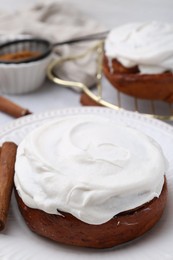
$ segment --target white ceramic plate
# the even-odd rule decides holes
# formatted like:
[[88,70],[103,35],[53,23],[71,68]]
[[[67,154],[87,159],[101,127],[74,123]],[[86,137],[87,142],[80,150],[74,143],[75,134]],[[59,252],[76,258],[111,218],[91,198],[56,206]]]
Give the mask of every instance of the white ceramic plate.
[[99,114],[105,117],[110,117],[118,122],[122,122],[141,130],[155,139],[161,145],[169,164],[169,168],[166,174],[167,176],[169,193],[167,207],[159,223],[150,231],[140,238],[121,246],[106,250],[87,249],[61,245],[38,236],[30,231],[25,224],[18,210],[14,196],[12,199],[8,221],[5,229],[0,235],[0,260],[30,260],[45,260],[49,259],[53,260],[58,259],[83,260],[87,259],[94,260],[100,259],[108,260],[132,260],[143,259],[162,260],[173,259],[173,248],[172,244],[173,238],[173,176],[173,128],[170,126],[157,120],[147,118],[136,113],[121,111],[115,111],[104,108],[72,108],[70,109],[52,111],[36,115],[28,116],[14,121],[5,127],[0,132],[0,143],[9,140],[16,142],[18,144],[26,134],[36,127],[54,118],[67,116],[73,114],[87,114],[85,113]]

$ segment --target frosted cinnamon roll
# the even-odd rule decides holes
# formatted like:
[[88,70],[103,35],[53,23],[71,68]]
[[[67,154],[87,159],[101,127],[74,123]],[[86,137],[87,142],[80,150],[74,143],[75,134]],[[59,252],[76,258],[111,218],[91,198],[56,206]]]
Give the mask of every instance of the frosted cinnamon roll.
[[165,100],[172,103],[173,97],[173,79],[172,75],[173,67],[173,48],[172,44],[173,36],[173,25],[171,24],[163,23],[154,21],[152,22],[127,24],[117,27],[110,32],[105,42],[104,72],[106,76],[115,87],[121,91],[127,94],[141,98],[150,99],[156,99]]
[[[38,128],[25,137],[18,148],[15,169],[15,183],[17,200],[22,214],[30,228],[35,232],[59,242],[74,245],[100,248],[111,247],[138,237],[153,226],[161,216],[166,203],[166,183],[165,179],[166,163],[161,147],[151,138],[135,129],[125,125],[118,125],[114,120],[95,115],[78,115],[55,120]],[[120,236],[122,229],[124,235]]]

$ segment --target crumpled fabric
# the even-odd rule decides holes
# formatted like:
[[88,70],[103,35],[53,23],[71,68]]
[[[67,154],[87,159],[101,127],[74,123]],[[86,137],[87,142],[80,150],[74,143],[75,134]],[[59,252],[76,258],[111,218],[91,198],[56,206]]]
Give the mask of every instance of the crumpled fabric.
[[[0,12],[0,40],[1,42],[11,35],[29,35],[46,39],[53,43],[59,42],[77,37],[93,34],[104,31],[105,27],[93,19],[84,14],[74,6],[68,3],[63,3],[63,1],[43,1],[29,9],[14,11],[15,12],[6,13]],[[96,63],[97,57],[93,52],[81,59],[65,63],[57,69],[58,77],[68,80],[81,82],[89,86],[95,85],[96,77]],[[54,52],[56,53],[56,58],[80,54],[96,45],[97,41],[88,41],[86,42],[82,42],[69,45],[68,44],[54,48]]]

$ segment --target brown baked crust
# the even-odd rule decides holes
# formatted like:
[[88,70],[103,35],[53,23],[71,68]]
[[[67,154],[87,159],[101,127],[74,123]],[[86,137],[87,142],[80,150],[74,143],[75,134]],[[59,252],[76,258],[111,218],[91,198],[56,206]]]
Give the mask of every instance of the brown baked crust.
[[152,228],[160,218],[162,214],[165,207],[167,196],[167,190],[166,179],[160,196],[161,197],[156,198],[137,209],[122,213],[113,218],[109,221],[103,224],[99,225],[91,225],[83,222],[76,218],[70,214],[62,212],[64,217],[57,215],[49,214],[40,210],[27,207],[23,202],[16,190],[16,197],[19,209],[26,223],[31,230],[36,233],[40,235],[48,238],[60,243],[84,247],[99,248],[109,248],[126,242],[134,239],[140,236]]
[[140,74],[138,70],[137,66],[130,68],[126,68],[115,59],[112,60],[112,72],[109,66],[108,60],[106,56],[104,56],[103,65],[103,71],[105,75],[112,85],[119,90],[119,91],[132,96],[143,99],[162,100],[171,103],[173,102],[173,75],[171,72],[167,72],[159,74]]

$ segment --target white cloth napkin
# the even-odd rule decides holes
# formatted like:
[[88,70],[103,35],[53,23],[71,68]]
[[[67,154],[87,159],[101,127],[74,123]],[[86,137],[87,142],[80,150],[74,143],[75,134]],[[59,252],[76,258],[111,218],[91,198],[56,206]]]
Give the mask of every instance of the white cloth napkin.
[[[53,43],[63,41],[69,39],[94,33],[101,32],[105,30],[104,26],[101,25],[96,21],[88,17],[73,6],[68,3],[64,3],[61,1],[52,1],[52,2],[43,0],[44,2],[37,4],[30,9],[16,11],[12,13],[4,13],[0,12],[0,41],[6,36],[11,34],[16,35],[23,34],[35,36],[47,39]],[[63,65],[58,71],[58,75],[63,78],[69,80],[83,82],[88,86],[92,86],[95,82],[96,62],[95,55],[91,54],[93,55],[89,55],[83,59],[73,62],[69,62]],[[96,44],[96,42],[84,42],[76,44],[70,45],[65,45],[61,47],[56,47],[55,51],[57,52],[59,56],[66,56],[79,54],[84,52],[88,48]]]

